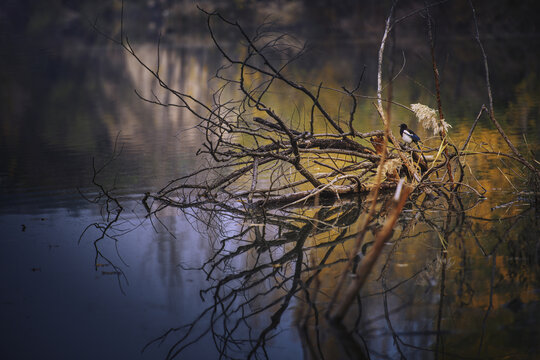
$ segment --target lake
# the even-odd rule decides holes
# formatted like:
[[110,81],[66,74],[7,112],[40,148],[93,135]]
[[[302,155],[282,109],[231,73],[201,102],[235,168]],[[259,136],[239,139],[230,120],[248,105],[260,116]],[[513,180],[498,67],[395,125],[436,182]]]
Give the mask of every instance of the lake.
[[[89,26],[86,18],[102,10],[101,29],[118,36],[118,5],[55,5],[46,11],[36,2],[20,5],[10,2],[2,11],[0,153],[1,305],[2,357],[8,359],[80,359],[233,358],[438,358],[501,358],[534,359],[539,351],[540,259],[538,196],[524,167],[503,156],[467,156],[464,165],[466,182],[485,197],[464,188],[459,197],[440,197],[428,204],[419,192],[407,204],[366,283],[340,328],[327,323],[324,317],[369,203],[356,197],[282,209],[268,209],[256,214],[225,206],[167,207],[150,218],[142,202],[146,192],[155,194],[172,180],[211,165],[211,158],[196,154],[206,137],[196,126],[200,120],[184,110],[147,103],[136,94],[170,103],[174,100],[133,57]],[[325,105],[345,123],[348,116],[347,97],[335,90],[354,87],[366,67],[359,94],[375,97],[377,54],[387,8],[373,4],[351,11],[336,6],[311,7],[300,1],[271,3],[263,12],[241,7],[229,13],[245,21],[250,32],[269,14],[278,18],[275,31],[291,32],[291,45],[307,43],[307,54],[288,66],[286,73],[314,90],[322,81]],[[159,47],[161,76],[169,85],[209,104],[220,83],[213,77],[223,61],[204,28],[205,18],[187,1],[183,9],[163,1],[128,7],[126,30],[138,55],[154,67],[157,61],[159,30],[165,30]],[[540,111],[538,35],[493,28],[484,42],[489,61],[496,116],[513,143],[537,166],[540,132],[537,122]],[[488,103],[481,55],[473,38],[459,25],[466,20],[456,17],[441,21],[437,50],[445,118],[452,126],[448,135],[455,144],[463,144],[482,105]],[[397,29],[384,70],[398,77],[384,90],[400,104],[424,103],[436,109],[430,56],[421,16]],[[267,97],[278,112],[300,127],[309,118],[310,102],[280,84]],[[487,116],[481,118],[468,147],[472,151],[511,152]],[[359,131],[383,129],[371,99],[361,98],[355,122]],[[408,122],[430,147],[438,140],[419,126],[408,111],[392,107],[393,133],[398,134],[398,123]],[[360,258],[368,252],[379,224],[376,220],[364,241]],[[227,49],[241,55],[245,48],[223,31]],[[354,24],[364,10],[372,20]],[[177,18],[181,28],[166,31]],[[290,17],[296,12],[304,14],[303,21]]]

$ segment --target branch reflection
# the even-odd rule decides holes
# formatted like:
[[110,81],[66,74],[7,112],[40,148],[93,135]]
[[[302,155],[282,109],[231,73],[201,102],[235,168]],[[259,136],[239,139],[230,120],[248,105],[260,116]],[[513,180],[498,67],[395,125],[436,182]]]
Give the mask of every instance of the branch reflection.
[[[163,342],[171,345],[166,358],[176,358],[199,341],[211,341],[222,358],[270,358],[293,325],[296,330],[306,359],[348,358],[352,359],[397,358],[481,357],[494,355],[494,347],[507,353],[523,353],[524,347],[511,340],[520,333],[517,315],[508,340],[499,343],[491,337],[501,317],[508,316],[510,305],[518,303],[521,312],[525,307],[531,316],[538,315],[538,294],[529,290],[538,288],[538,240],[526,233],[527,224],[535,219],[532,203],[525,210],[516,208],[505,218],[485,212],[486,205],[473,195],[449,193],[432,200],[419,193],[402,213],[391,241],[386,244],[383,254],[344,320],[338,324],[330,322],[325,315],[341,274],[349,271],[348,282],[356,276],[354,268],[370,250],[370,244],[387,215],[386,198],[380,201],[359,254],[351,254],[359,223],[365,215],[362,201],[356,198],[342,199],[333,203],[312,203],[299,208],[269,209],[234,206],[222,203],[205,203],[181,210],[211,245],[207,258],[200,264],[180,264],[179,271],[204,272],[207,282],[200,291],[200,301],[208,304],[192,321],[170,329],[146,345],[145,349]],[[347,268],[350,256],[356,256],[352,269]],[[512,250],[513,256],[504,256],[502,262],[495,259]],[[492,219],[497,219],[497,229],[492,229]],[[516,254],[527,255],[518,263]]]

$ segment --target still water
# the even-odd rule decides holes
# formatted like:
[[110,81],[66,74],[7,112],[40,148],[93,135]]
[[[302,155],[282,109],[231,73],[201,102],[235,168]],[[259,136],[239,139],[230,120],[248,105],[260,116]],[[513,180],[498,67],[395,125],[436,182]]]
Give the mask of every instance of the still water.
[[[29,48],[22,38],[12,39],[12,54],[3,60],[0,183],[1,275],[0,305],[3,359],[53,358],[58,359],[158,359],[179,351],[180,358],[218,358],[220,353],[243,359],[255,350],[260,357],[292,359],[323,354],[327,358],[355,357],[358,343],[374,358],[505,358],[534,359],[538,351],[540,308],[540,252],[537,195],[529,191],[523,170],[503,159],[471,157],[466,164],[470,185],[487,190],[485,201],[467,195],[460,199],[440,199],[421,215],[414,206],[406,209],[373,274],[346,322],[354,331],[341,333],[325,324],[323,315],[358,225],[363,203],[351,199],[334,205],[266,212],[265,218],[250,218],[220,209],[165,209],[156,219],[148,219],[141,201],[145,192],[156,192],[169,181],[204,166],[204,159],[194,156],[205,137],[194,128],[198,121],[184,112],[143,102],[133,91],[149,96],[158,89],[150,76],[126,53],[104,40]],[[539,83],[536,38],[488,42],[486,48],[499,54],[492,63],[497,116],[521,151],[538,148]],[[309,56],[289,70],[309,85],[324,81],[328,87],[352,86],[366,63],[366,76],[362,91],[373,96],[377,40],[320,38],[301,33],[311,45]],[[463,142],[480,107],[486,100],[480,62],[472,41],[459,38],[444,42],[443,99],[454,142]],[[166,41],[161,46],[162,74],[172,87],[181,89],[209,102],[212,78],[222,59],[205,36],[199,35],[187,42]],[[424,88],[432,82],[426,48],[409,46],[408,61],[401,76],[393,83],[394,100],[407,104],[418,102],[434,104],[432,92]],[[503,142],[485,117],[475,132],[472,148],[508,151]],[[123,210],[105,238],[95,243],[112,218],[91,178],[106,163],[95,179],[119,200]],[[272,94],[282,113],[298,119],[303,100],[288,96],[285,92]],[[381,128],[370,100],[360,105],[359,130]],[[156,41],[145,41],[133,45],[144,60],[155,61]],[[298,264],[304,264],[301,287],[294,276]],[[327,106],[337,112],[341,105],[337,94]],[[269,252],[256,245],[261,236],[270,244]],[[397,51],[395,68],[402,66],[402,55]],[[146,345],[171,329],[176,329],[159,341]],[[405,36],[399,46],[407,47],[411,39]],[[430,135],[417,130],[424,139]]]

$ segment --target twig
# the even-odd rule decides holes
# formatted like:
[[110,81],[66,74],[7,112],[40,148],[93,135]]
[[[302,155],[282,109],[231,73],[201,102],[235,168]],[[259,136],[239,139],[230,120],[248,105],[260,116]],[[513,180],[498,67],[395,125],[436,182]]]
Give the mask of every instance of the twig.
[[495,117],[494,113],[493,100],[490,82],[489,70],[487,56],[480,38],[479,30],[476,13],[475,9],[471,0],[468,0],[472,11],[475,28],[475,38],[478,44],[482,54],[484,64],[486,83],[489,101],[489,109],[488,113],[491,120],[509,147],[517,158],[535,175],[538,180],[540,180],[540,170],[535,167],[526,160],[519,152],[515,147],[506,134]]
[[[438,106],[440,131],[439,135],[444,145],[444,150],[446,158],[449,159],[448,148],[446,145],[448,141],[446,131],[443,125],[444,118],[442,106],[441,96],[440,89],[439,72],[437,66],[435,54],[435,50],[432,27],[432,20],[429,8],[426,0],[426,8],[428,28],[428,35],[430,47],[435,84],[437,104]],[[449,178],[450,186],[453,187],[454,180],[451,166],[450,161],[447,161],[446,164],[448,176]]]

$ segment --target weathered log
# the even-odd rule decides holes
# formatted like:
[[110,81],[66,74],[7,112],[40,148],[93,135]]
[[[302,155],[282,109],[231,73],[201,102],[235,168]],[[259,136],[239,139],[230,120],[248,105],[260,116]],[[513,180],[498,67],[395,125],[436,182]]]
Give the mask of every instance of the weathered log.
[[[366,195],[374,188],[375,184],[369,183],[371,184],[361,184],[358,188],[358,184],[344,185],[334,185],[324,190],[316,189],[309,190],[286,194],[271,196],[264,198],[260,198],[254,197],[253,206],[255,207],[285,205],[292,204],[300,200],[305,199],[306,202],[313,201],[317,198],[330,199],[340,196],[344,196],[354,194]],[[397,184],[396,182],[388,181],[380,184],[380,191],[391,191],[395,189]]]

